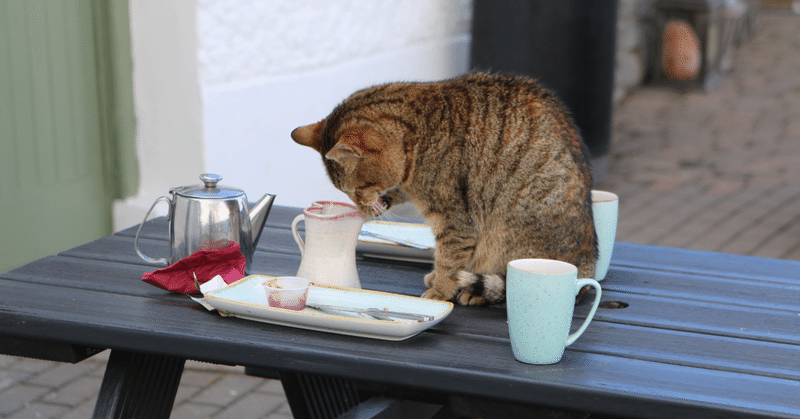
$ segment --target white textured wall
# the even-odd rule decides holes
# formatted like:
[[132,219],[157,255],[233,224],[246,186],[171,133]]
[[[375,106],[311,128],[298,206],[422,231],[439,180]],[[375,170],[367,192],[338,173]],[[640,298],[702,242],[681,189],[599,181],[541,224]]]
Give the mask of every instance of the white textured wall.
[[198,0],[199,65],[201,81],[206,85],[254,79],[259,77],[313,70],[355,59],[381,54],[414,45],[429,43],[467,34],[470,30],[472,5],[470,0],[346,0],[332,1],[310,0]]
[[276,204],[303,207],[318,199],[349,200],[333,188],[324,172],[320,156],[310,149],[295,144],[288,135],[295,127],[315,122],[328,114],[336,104],[357,89],[384,82],[406,80],[418,81],[444,79],[466,72],[468,68],[472,4],[470,0],[343,0],[333,1],[311,0],[198,0],[198,64],[204,112],[205,169],[223,175],[225,183],[243,188],[251,198],[272,192],[277,195]]

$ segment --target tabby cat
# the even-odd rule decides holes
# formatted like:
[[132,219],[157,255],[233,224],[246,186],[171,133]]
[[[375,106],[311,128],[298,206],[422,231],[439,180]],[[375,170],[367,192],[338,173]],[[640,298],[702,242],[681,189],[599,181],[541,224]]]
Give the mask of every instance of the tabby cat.
[[332,183],[351,198],[365,216],[375,216],[409,199],[425,218],[436,238],[434,270],[423,278],[427,288],[422,297],[474,305],[504,302],[506,263],[517,258],[547,258],[567,261],[578,267],[579,277],[593,277],[597,253],[597,240],[593,222],[590,193],[592,182],[586,149],[568,113],[554,95],[529,78],[477,73],[439,82],[382,84],[359,91],[347,98],[322,121],[295,129],[291,134],[294,141],[319,151]]

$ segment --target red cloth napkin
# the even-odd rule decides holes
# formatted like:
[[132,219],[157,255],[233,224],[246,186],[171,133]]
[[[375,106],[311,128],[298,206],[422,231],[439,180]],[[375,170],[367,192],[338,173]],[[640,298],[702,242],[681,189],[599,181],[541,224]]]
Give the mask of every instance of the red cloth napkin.
[[244,277],[246,260],[239,247],[239,243],[232,243],[226,247],[210,250],[199,250],[171,265],[165,268],[143,274],[142,280],[147,283],[172,292],[187,294],[196,294],[200,292],[195,282],[195,274],[199,283],[203,284],[219,274],[228,285]]

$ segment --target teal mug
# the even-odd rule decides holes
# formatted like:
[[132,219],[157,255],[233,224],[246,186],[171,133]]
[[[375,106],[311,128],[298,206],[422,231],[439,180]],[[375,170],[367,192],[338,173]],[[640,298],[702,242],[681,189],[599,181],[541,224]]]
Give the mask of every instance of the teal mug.
[[619,199],[617,195],[611,192],[596,190],[591,190],[593,218],[598,241],[598,259],[596,263],[594,280],[601,281],[606,277],[609,266],[615,240],[617,226]]
[[[546,259],[519,259],[508,262],[506,284],[508,324],[513,353],[518,361],[531,364],[551,364],[559,362],[563,355],[565,347],[571,345],[585,330],[594,316],[601,298],[601,286],[596,280],[588,278],[577,279],[577,269],[574,265],[561,261]],[[596,294],[591,310],[580,328],[575,333],[569,333],[572,320],[576,294],[585,284],[595,288]]]

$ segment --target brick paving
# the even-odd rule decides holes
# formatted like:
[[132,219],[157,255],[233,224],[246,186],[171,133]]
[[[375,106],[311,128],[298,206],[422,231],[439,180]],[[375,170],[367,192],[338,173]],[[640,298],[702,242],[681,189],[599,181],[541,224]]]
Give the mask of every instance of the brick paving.
[[[601,187],[620,195],[619,241],[796,260],[800,260],[800,69],[800,17],[786,14],[766,14],[758,36],[739,49],[732,70],[713,92],[681,92],[643,87],[630,94],[616,110],[610,168]],[[91,417],[109,351],[75,365],[0,356],[0,419],[43,418],[74,419]],[[192,418],[282,419],[292,417],[279,382],[245,376],[242,367],[227,367],[189,361],[182,379],[172,415],[175,419]]]
[[621,241],[785,259],[800,260],[800,110],[800,20],[797,16],[769,14],[763,18],[763,27],[756,37],[738,50],[733,68],[718,87],[710,92],[680,92],[654,88],[641,88],[627,97],[616,111],[610,169],[603,187],[620,194],[620,219],[617,240]]
[[[0,356],[0,418],[16,419],[31,418],[86,419],[91,417],[103,376],[109,352],[106,351],[76,365],[16,357]],[[176,419],[196,419],[200,418],[231,419],[291,419],[291,414],[279,381],[256,378],[245,375],[242,367],[231,367],[188,361],[182,377],[171,418]]]

